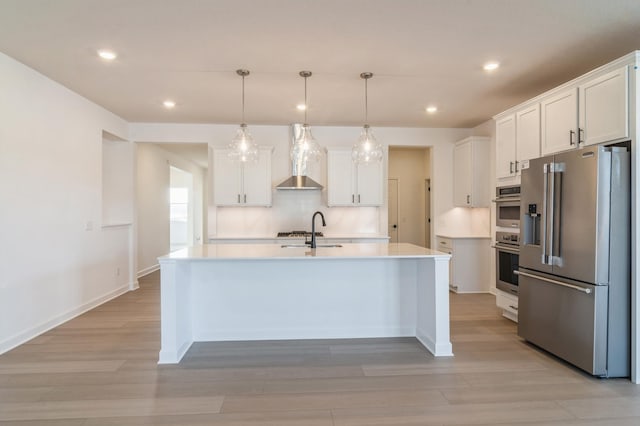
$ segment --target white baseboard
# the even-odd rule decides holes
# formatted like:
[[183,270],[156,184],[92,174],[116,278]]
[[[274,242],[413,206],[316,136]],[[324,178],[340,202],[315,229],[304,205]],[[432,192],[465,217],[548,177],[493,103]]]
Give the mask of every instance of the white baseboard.
[[157,264],[143,269],[137,272],[137,278],[140,278],[151,273],[159,270],[161,265]]
[[0,355],[36,337],[41,334],[54,328],[98,306],[123,294],[129,291],[134,283],[128,283],[102,296],[100,296],[77,307],[29,329],[0,342]]

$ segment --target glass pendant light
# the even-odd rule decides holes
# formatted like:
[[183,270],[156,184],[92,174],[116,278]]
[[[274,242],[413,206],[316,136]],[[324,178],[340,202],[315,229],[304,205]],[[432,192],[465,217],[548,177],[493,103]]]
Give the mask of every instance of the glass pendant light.
[[377,142],[368,123],[368,92],[367,81],[374,76],[371,72],[364,72],[359,75],[365,81],[365,123],[357,142],[353,145],[352,152],[352,160],[356,163],[364,164],[381,161],[383,156],[383,149],[381,144]]
[[252,136],[248,131],[245,121],[245,94],[244,83],[245,77],[250,74],[249,70],[243,69],[239,69],[235,72],[242,77],[242,122],[232,141],[228,146],[228,156],[235,161],[244,163],[249,162],[257,162],[259,154],[258,147],[254,142]]
[[322,153],[320,146],[312,135],[311,130],[307,121],[307,113],[308,109],[307,96],[307,78],[312,75],[312,71],[300,71],[299,75],[304,78],[305,85],[304,100],[305,109],[304,110],[304,123],[299,135],[292,145],[291,152],[291,158],[297,160],[298,164],[305,165],[309,162],[319,160]]

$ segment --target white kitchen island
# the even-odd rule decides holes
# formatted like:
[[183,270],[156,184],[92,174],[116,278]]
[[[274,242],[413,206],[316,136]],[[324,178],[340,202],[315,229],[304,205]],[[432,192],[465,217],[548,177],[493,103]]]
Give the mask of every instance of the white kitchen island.
[[285,248],[278,244],[234,244],[194,246],[160,258],[161,272],[161,346],[158,363],[178,363],[194,342],[213,341],[385,337],[414,336],[435,356],[452,356],[449,329],[449,255],[409,244],[361,243],[332,247],[311,249],[306,247]]

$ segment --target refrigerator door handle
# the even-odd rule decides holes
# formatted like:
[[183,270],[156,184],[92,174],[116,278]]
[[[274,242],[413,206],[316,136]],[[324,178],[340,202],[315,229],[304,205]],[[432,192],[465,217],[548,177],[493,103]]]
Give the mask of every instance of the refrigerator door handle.
[[582,292],[586,294],[591,294],[592,290],[588,288],[585,288],[555,280],[540,276],[531,274],[517,270],[513,271],[516,275],[520,275],[539,280],[558,285],[573,289]]
[[[559,231],[562,227],[562,223],[556,223],[556,208],[560,208],[560,206],[562,195],[562,174],[565,170],[565,163],[559,163],[553,162],[550,169],[551,179],[550,187],[551,185],[550,204],[551,204],[550,213],[551,218],[550,223],[550,254],[548,264],[562,266],[563,262],[560,252],[561,246],[560,234],[558,231],[557,242],[558,253],[554,253],[554,239],[556,236],[556,224]],[[558,202],[556,204],[556,174],[558,174],[559,198]],[[561,216],[558,214],[558,221],[561,222]]]
[[548,265],[554,265],[554,249],[555,205],[555,181],[556,163],[549,163],[550,186],[549,201],[550,208],[549,209],[549,252],[547,260]]
[[547,264],[547,253],[546,249],[547,245],[547,210],[548,188],[548,168],[549,164],[545,163],[543,166],[543,199],[542,230],[541,234],[542,238],[541,245],[542,250],[541,259],[542,264]]

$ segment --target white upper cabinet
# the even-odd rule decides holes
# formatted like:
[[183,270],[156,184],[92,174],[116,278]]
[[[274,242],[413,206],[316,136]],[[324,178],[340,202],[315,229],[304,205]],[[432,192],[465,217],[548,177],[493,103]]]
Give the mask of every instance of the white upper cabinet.
[[577,140],[578,96],[576,87],[557,93],[541,101],[541,149],[542,155],[546,155],[561,151],[567,150],[577,146]]
[[628,70],[626,66],[608,73],[579,86],[579,116],[580,142],[586,145],[591,145],[614,140],[629,138],[628,87]]
[[327,206],[379,206],[383,204],[383,162],[375,162],[371,164],[354,164],[351,155],[351,150],[339,149],[328,149],[327,154]]
[[583,146],[609,142],[622,141],[629,137],[629,97],[628,66],[622,67],[582,82],[576,86],[552,94],[541,101],[542,115],[542,132],[541,136],[542,154],[546,155]]
[[453,197],[454,205],[460,207],[488,207],[490,199],[489,165],[489,138],[483,137],[470,137],[458,142],[457,142],[454,148],[454,162]]
[[273,148],[269,147],[260,147],[258,163],[238,163],[228,158],[228,149],[214,149],[213,183],[214,189],[214,204],[218,206],[271,206],[272,202],[271,173],[271,155]]
[[511,114],[496,121],[496,178],[507,178],[515,175],[514,169],[516,158],[516,123],[515,114]]
[[540,157],[540,108],[538,103],[535,104],[516,112],[516,160],[514,166],[515,173],[519,175],[522,169],[528,167],[528,161],[532,159]]
[[497,179],[519,176],[523,167],[527,168],[529,160],[540,156],[540,105],[536,103],[503,117],[496,121],[496,175]]

